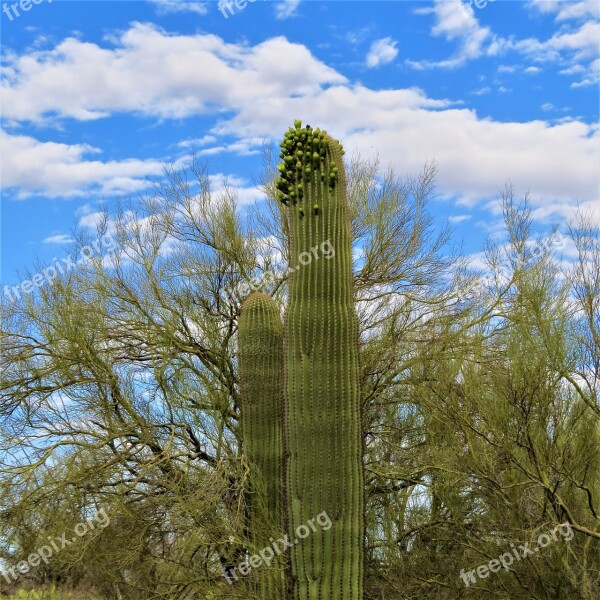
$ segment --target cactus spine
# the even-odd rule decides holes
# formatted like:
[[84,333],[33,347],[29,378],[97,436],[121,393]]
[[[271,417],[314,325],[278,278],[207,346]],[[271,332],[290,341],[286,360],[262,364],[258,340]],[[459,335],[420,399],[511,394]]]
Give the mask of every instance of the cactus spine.
[[[288,532],[290,539],[299,538],[297,530],[325,511],[333,524],[327,531],[318,525],[290,549],[294,600],[363,600],[364,476],[362,457],[358,355],[358,327],[352,288],[351,230],[346,197],[346,179],[342,146],[327,133],[295,122],[282,141],[277,186],[279,199],[287,208],[290,236],[290,266],[294,267],[289,284],[289,301],[284,328],[285,348],[284,433],[287,445],[286,482]],[[321,256],[324,245],[336,253],[332,256]]]
[[[267,294],[257,292],[250,295],[242,305],[238,326],[239,368],[241,399],[241,425],[245,456],[250,466],[249,528],[253,538],[254,554],[269,546],[271,536],[277,537],[284,531],[282,431],[283,420],[283,371],[282,326],[279,310],[273,299]],[[270,567],[264,565],[252,575],[256,577],[254,586],[262,597],[271,600],[284,600],[285,593],[284,557],[276,557]]]

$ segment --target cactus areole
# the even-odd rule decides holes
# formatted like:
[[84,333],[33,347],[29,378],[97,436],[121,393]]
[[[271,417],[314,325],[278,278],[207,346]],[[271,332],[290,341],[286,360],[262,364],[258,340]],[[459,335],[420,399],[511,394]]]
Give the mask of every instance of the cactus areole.
[[[279,200],[285,205],[290,233],[290,266],[303,265],[292,272],[289,284],[289,299],[284,328],[284,435],[286,439],[286,494],[288,535],[296,542],[291,549],[291,576],[294,600],[363,600],[364,474],[362,455],[358,353],[358,327],[352,288],[351,228],[346,195],[346,177],[341,144],[322,131],[296,121],[282,140],[277,188]],[[326,531],[318,525],[304,537],[298,535],[316,516],[324,512],[331,518],[332,526]],[[301,257],[326,243],[335,250],[333,256],[323,257],[315,253],[309,263]]]

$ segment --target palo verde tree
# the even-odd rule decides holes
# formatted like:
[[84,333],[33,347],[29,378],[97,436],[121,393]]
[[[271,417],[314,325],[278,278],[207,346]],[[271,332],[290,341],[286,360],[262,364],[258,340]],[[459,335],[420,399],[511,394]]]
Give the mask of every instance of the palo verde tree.
[[[292,323],[316,326],[321,315],[317,286],[295,287],[302,278],[328,286],[331,261],[322,256],[295,278],[284,267],[299,265],[298,244],[311,253],[329,210],[317,194],[284,206],[278,197],[276,161],[268,160],[263,183],[265,202],[242,208],[231,189],[211,190],[206,170],[168,171],[147,196],[95,216],[99,231],[80,230],[75,253],[97,235],[111,234],[119,251],[95,257],[14,303],[2,298],[0,329],[0,554],[3,564],[16,565],[50,537],[59,537],[95,508],[105,507],[111,523],[20,578],[16,584],[65,583],[97,589],[106,600],[259,599],[251,576],[229,584],[223,576],[224,565],[239,565],[260,543],[249,519],[254,499],[242,414],[244,403],[238,347],[241,302],[238,286],[268,273],[274,275],[263,289],[279,307],[296,302],[282,330],[285,338]],[[487,277],[477,293],[464,293],[478,277],[463,270],[466,260],[449,253],[450,231],[438,229],[426,206],[433,193],[435,170],[429,165],[418,178],[399,177],[375,164],[351,158],[342,167],[338,157],[328,155],[325,176],[347,174],[346,208],[353,253],[344,256],[344,297],[323,298],[337,320],[339,306],[356,310],[360,441],[364,450],[364,600],[416,600],[422,598],[596,598],[600,584],[598,447],[600,352],[600,239],[595,219],[581,216],[564,232],[572,265],[555,263],[556,251],[536,252],[525,208],[505,203],[506,244],[486,247]],[[328,355],[322,371],[302,370],[303,348],[316,328],[293,332],[294,349],[282,362],[298,358],[283,393],[296,412],[285,419],[317,434],[319,424],[298,409],[318,397],[299,391],[342,371],[354,382],[353,358],[340,367],[336,362],[348,349]],[[467,585],[461,575],[566,523],[572,528],[574,538],[555,541],[535,554]],[[296,590],[311,584],[311,565],[322,564],[312,532],[296,553]],[[305,470],[327,468],[327,456],[288,457],[288,465],[297,471],[295,491],[310,490]],[[353,510],[338,514],[334,507],[340,486],[336,473],[325,504],[313,506],[338,521],[338,531],[351,531]],[[355,456],[342,439],[331,437],[340,450],[340,472],[349,475]],[[307,494],[296,497],[296,523],[316,517]],[[339,319],[349,343],[352,319],[347,309]],[[297,160],[287,189],[298,195]],[[334,541],[342,557],[355,538]],[[340,401],[341,421],[328,425],[339,428],[351,414]],[[341,341],[333,336],[324,341],[333,347]],[[339,568],[324,562],[332,575]],[[308,442],[298,437],[296,450]]]

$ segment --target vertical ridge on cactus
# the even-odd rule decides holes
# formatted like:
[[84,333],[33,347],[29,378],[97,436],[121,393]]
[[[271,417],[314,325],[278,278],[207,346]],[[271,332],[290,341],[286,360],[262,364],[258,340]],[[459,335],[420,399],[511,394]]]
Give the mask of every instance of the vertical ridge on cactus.
[[[283,481],[283,441],[282,436],[283,414],[283,366],[282,325],[278,306],[267,293],[254,292],[243,302],[239,319],[238,350],[241,404],[241,423],[244,454],[250,466],[249,527],[255,552],[272,545],[269,538],[284,531]],[[285,569],[285,556],[276,556],[270,566],[264,565],[252,575],[256,580],[256,587],[262,597],[271,600],[283,600],[286,596]]]
[[[292,270],[289,286],[289,300],[285,323],[285,384],[284,435],[287,442],[286,481],[288,533],[292,539],[296,538],[296,530],[325,510],[334,525],[327,531],[317,529],[290,549],[294,600],[363,600],[364,498],[358,358],[358,326],[353,297],[352,279],[351,231],[346,198],[346,180],[342,146],[325,132],[295,122],[281,144],[283,162],[279,165],[278,198],[287,208],[290,236],[290,265],[303,264],[300,269]],[[325,242],[330,242],[336,254],[328,260],[311,253]],[[312,258],[308,263],[301,261],[306,254]]]

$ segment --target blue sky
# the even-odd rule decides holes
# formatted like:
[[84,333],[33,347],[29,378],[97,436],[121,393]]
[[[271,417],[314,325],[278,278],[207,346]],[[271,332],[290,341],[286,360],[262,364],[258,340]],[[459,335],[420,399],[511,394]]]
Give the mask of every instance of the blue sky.
[[549,231],[554,224],[563,228],[579,206],[600,218],[599,43],[599,0],[476,1],[410,2],[258,0],[224,17],[216,2],[150,1],[25,1],[30,10],[14,12],[11,2],[1,2],[2,65],[1,186],[1,284],[17,284],[27,270],[68,253],[73,227],[94,228],[100,207],[147,191],[147,179],[161,176],[163,163],[185,164],[193,148],[207,164],[216,190],[225,179],[237,189],[242,204],[262,201],[252,182],[262,165],[261,149],[264,139],[276,142],[295,117],[325,129],[343,141],[348,153],[369,158],[377,151],[383,166],[392,166],[398,174],[417,174],[429,160],[439,165],[436,197],[431,207],[440,225],[448,219],[469,253],[481,250],[486,235],[499,231],[498,193],[510,179],[519,195],[529,192],[538,231]]

